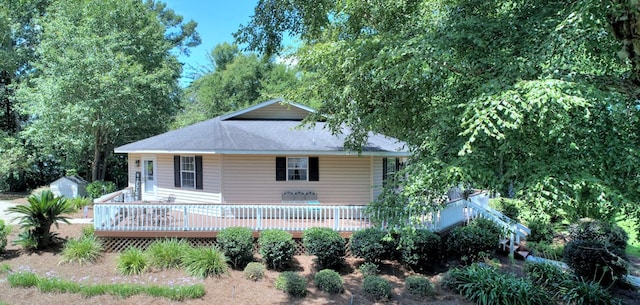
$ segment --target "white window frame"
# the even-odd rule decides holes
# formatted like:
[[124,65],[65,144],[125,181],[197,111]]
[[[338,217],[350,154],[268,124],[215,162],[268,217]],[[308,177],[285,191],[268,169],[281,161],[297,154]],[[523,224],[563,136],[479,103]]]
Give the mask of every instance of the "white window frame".
[[[180,155],[180,170],[181,188],[192,189],[196,189],[197,183],[196,178],[197,180],[196,171],[196,159],[194,155]],[[185,186],[185,183],[184,174],[191,174],[193,177],[193,185],[191,186],[189,185]],[[185,170],[185,158],[191,158],[191,161],[193,170]]]
[[[309,158],[307,157],[287,157],[286,162],[287,162],[286,166],[286,173],[287,181],[308,181],[309,177]],[[294,175],[290,175],[290,170],[304,170],[305,174],[303,179],[292,179],[290,178]],[[305,167],[290,167],[290,160],[293,159],[303,159]]]

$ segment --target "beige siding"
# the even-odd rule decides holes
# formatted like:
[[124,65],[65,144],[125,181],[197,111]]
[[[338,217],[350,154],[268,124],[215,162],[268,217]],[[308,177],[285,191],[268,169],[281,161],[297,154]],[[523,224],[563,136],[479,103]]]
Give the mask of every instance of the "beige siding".
[[[157,190],[157,196],[159,199],[171,196],[175,196],[176,202],[185,203],[221,203],[220,164],[220,156],[216,155],[203,155],[203,190],[176,188],[174,185],[174,175],[173,154],[159,154],[157,155],[144,155],[144,157],[150,157],[152,156],[156,158]],[[135,159],[140,160],[143,156],[136,154],[129,154],[129,186],[134,188],[135,182],[135,172],[143,169],[140,167],[135,167]]]
[[280,203],[283,191],[315,191],[320,202],[324,204],[368,204],[372,198],[371,157],[345,156],[319,156],[319,182],[285,181],[275,181],[275,156],[237,155],[223,155],[223,186],[224,202],[232,204],[247,203]]
[[372,157],[372,171],[373,175],[372,184],[373,185],[372,192],[373,199],[375,200],[379,195],[382,191],[383,181],[382,173],[383,175],[383,157]]
[[295,120],[301,120],[305,118],[309,113],[308,111],[292,106],[286,105],[282,105],[279,103],[275,103],[270,105],[269,105],[238,116],[235,118],[242,119],[272,119]]

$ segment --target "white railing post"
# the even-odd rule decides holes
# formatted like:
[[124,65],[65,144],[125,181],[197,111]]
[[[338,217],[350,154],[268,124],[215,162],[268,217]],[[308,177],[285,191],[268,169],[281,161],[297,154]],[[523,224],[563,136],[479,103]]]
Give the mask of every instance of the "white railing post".
[[340,207],[334,206],[333,209],[334,224],[333,229],[334,231],[338,231],[340,228]]
[[262,209],[261,207],[257,207],[256,216],[256,229],[257,231],[261,231],[262,229]]

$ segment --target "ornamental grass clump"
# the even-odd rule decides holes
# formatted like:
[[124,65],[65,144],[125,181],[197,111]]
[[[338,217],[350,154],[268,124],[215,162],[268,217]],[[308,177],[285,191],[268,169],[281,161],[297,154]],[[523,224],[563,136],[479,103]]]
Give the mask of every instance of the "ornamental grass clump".
[[0,253],[2,253],[5,251],[7,244],[7,238],[10,233],[11,233],[12,229],[11,225],[6,225],[4,221],[0,219]]
[[185,254],[191,247],[186,240],[179,240],[175,238],[167,239],[154,241],[147,249],[145,252],[147,256],[150,266],[161,269],[179,268],[182,263],[182,259]]
[[315,286],[321,290],[330,293],[342,293],[344,290],[344,282],[342,278],[339,273],[333,270],[329,269],[325,269],[318,272],[314,277]]
[[146,258],[142,250],[132,247],[130,247],[120,254],[116,260],[116,268],[119,273],[123,275],[134,275],[141,274],[146,271],[149,266]]
[[77,239],[72,239],[67,241],[62,251],[60,263],[75,263],[82,265],[95,262],[100,258],[104,250],[102,243],[94,237],[88,237],[84,236]]
[[192,248],[188,250],[183,258],[182,265],[188,275],[201,278],[205,278],[211,276],[220,276],[228,272],[227,260],[224,254],[215,247],[200,247],[196,248]]

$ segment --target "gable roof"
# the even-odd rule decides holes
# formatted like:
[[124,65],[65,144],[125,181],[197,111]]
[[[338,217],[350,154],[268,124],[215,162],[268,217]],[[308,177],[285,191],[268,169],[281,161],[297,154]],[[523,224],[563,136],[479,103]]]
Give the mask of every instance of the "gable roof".
[[[255,154],[350,155],[358,153],[345,150],[344,143],[347,131],[340,135],[332,135],[324,122],[318,122],[313,126],[300,126],[301,120],[314,110],[308,107],[294,103],[283,104],[282,99],[268,101],[239,111],[211,119],[122,146],[115,149],[115,153],[163,153],[186,154]],[[368,141],[362,151],[361,155],[402,156],[409,156],[406,143],[380,134],[370,133]]]

